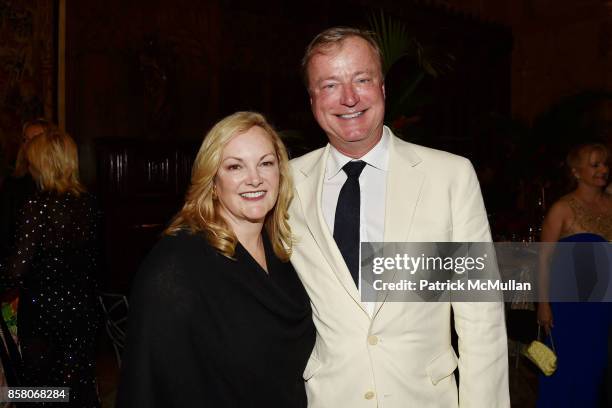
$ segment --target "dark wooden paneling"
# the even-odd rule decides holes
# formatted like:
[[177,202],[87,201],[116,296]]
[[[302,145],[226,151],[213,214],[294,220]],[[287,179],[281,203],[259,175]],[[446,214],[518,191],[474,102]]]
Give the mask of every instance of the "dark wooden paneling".
[[98,191],[104,211],[105,259],[106,274],[102,280],[107,289],[126,293],[133,276],[143,258],[157,240],[170,219],[181,207],[190,178],[192,164],[198,146],[186,143],[152,143],[148,140],[138,139],[101,139],[96,141],[96,152],[98,167]]

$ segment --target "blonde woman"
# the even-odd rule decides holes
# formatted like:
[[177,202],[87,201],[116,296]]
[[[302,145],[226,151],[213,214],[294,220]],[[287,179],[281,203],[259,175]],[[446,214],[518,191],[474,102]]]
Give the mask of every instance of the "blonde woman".
[[308,297],[289,260],[292,242],[287,220],[287,209],[293,195],[286,150],[277,134],[259,113],[238,112],[218,122],[206,136],[194,163],[191,182],[184,206],[175,217],[164,236],[144,262],[133,285],[129,320],[128,339],[118,400],[118,407],[268,407],[306,407],[306,396],[302,374],[313,347],[315,334]]
[[[558,368],[551,377],[540,375],[537,408],[599,407],[606,363],[608,334],[612,316],[611,304],[597,301],[586,302],[596,289],[597,278],[592,275],[593,254],[587,254],[584,259],[579,254],[583,251],[575,249],[574,262],[567,264],[555,261],[554,247],[550,246],[540,254],[540,283],[541,297],[547,299],[549,294],[564,293],[569,283],[574,281],[580,302],[539,302],[537,313],[538,324],[551,333],[558,358]],[[609,153],[605,145],[589,143],[574,147],[569,153],[566,160],[575,188],[552,205],[543,222],[541,242],[608,242],[612,240],[612,197],[605,192],[609,174]]]
[[6,263],[0,264],[1,288],[19,287],[18,331],[23,363],[22,386],[70,387],[70,402],[62,405],[68,407],[99,407],[94,377],[95,339],[98,323],[98,317],[95,301],[95,276],[97,252],[97,211],[94,201],[79,181],[77,146],[70,136],[54,128],[27,141],[23,148],[23,156],[29,171],[39,190],[25,202],[18,218],[14,251]]

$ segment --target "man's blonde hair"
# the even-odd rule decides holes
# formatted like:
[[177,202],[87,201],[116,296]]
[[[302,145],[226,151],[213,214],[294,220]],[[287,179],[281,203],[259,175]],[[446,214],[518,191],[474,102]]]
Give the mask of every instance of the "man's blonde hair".
[[265,228],[277,257],[283,261],[288,261],[291,253],[292,243],[290,229],[288,222],[288,208],[293,196],[293,187],[289,167],[288,153],[278,134],[260,113],[253,112],[237,112],[221,120],[206,135],[197,155],[192,170],[191,183],[186,196],[186,200],[183,206],[164,233],[172,235],[181,230],[187,230],[193,233],[203,233],[210,245],[226,257],[233,258],[238,239],[221,215],[218,201],[214,197],[213,189],[215,177],[221,165],[223,150],[232,138],[247,131],[255,126],[262,128],[268,136],[274,147],[279,167],[279,185],[277,202],[265,218]]

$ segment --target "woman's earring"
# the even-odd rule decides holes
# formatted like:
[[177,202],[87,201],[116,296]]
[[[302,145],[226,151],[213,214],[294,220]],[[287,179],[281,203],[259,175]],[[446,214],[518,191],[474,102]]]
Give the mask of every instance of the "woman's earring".
[[216,192],[216,187],[217,186],[213,185],[212,192],[212,198],[213,200],[217,200],[218,199],[217,190]]

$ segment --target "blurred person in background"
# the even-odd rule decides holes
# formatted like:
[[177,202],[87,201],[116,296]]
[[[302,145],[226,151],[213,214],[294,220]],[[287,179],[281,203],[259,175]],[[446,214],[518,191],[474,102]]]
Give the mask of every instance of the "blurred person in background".
[[[540,259],[540,298],[549,299],[549,293],[554,295],[565,282],[576,282],[577,292],[581,302],[539,302],[537,313],[538,324],[548,333],[552,334],[555,351],[558,357],[558,368],[549,378],[541,374],[537,406],[554,408],[573,407],[600,407],[603,377],[607,362],[608,335],[610,327],[611,304],[590,299],[597,283],[596,277],[588,277],[593,268],[589,253],[582,251],[587,257],[578,256],[572,263],[555,262],[554,249],[551,245],[543,250]],[[541,242],[607,242],[612,240],[612,196],[605,192],[609,173],[608,159],[610,154],[604,144],[590,143],[577,146],[570,151],[566,161],[571,173],[571,179],[576,188],[553,204],[543,222]]]
[[70,387],[70,402],[59,404],[64,407],[100,407],[95,382],[95,340],[100,318],[95,295],[96,285],[94,279],[98,262],[98,245],[97,234],[98,212],[94,198],[87,192],[79,180],[77,146],[70,136],[53,126],[25,143],[21,153],[25,164],[38,190],[24,202],[17,217],[15,242],[8,259],[0,261],[0,290],[5,291],[15,287],[19,289],[18,334],[23,363],[21,385],[33,387]]
[[[0,258],[8,255],[14,243],[17,216],[26,199],[36,192],[36,185],[28,170],[24,155],[24,147],[26,142],[49,131],[53,125],[45,119],[39,118],[23,124],[20,145],[12,174],[6,178],[0,187]],[[4,343],[1,354],[6,384],[13,386],[19,385],[21,358],[16,344],[14,340],[15,320],[15,312],[12,306],[7,308],[0,320],[0,326]],[[17,291],[13,290],[5,293],[2,297],[1,304],[3,308],[9,304],[13,305],[17,304]],[[13,328],[11,332],[9,325]]]
[[24,147],[27,142],[38,136],[46,133],[52,128],[52,124],[45,119],[40,118],[24,123],[22,130],[22,138],[20,147],[17,156],[13,175],[5,180],[0,189],[0,254],[6,255],[13,242],[15,233],[15,224],[18,210],[21,208],[26,198],[33,194],[36,190],[36,186],[28,170],[24,155]]

